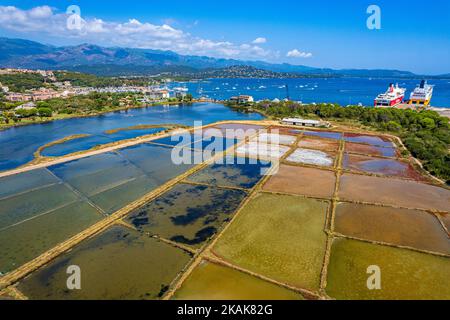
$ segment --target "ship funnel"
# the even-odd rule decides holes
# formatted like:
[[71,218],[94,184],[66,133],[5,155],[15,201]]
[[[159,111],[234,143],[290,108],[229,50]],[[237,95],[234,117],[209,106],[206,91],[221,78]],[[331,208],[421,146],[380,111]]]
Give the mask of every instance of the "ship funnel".
[[423,88],[425,87],[426,81],[424,80],[422,80],[420,85],[420,88],[424,89]]

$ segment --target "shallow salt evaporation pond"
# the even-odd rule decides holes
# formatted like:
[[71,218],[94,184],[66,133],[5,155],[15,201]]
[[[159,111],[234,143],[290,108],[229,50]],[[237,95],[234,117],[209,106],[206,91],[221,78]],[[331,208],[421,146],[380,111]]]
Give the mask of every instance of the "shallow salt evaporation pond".
[[299,294],[271,283],[264,281],[236,270],[204,261],[202,261],[174,295],[173,299],[178,300],[303,300],[303,297]]
[[391,147],[380,147],[371,145],[356,143],[346,142],[345,147],[345,151],[349,153],[352,153],[373,156],[395,157],[397,156],[397,152],[395,148]]
[[241,203],[247,195],[245,191],[238,190],[224,189],[208,186],[183,184],[179,184],[165,194],[141,208],[130,214],[126,220],[128,222],[141,231],[177,242],[195,247],[199,247],[212,237],[224,224],[230,220]]
[[415,209],[434,210],[446,212],[450,212],[450,191],[444,188],[422,183],[391,178],[385,178],[359,175],[349,174],[344,174],[341,179],[339,194],[341,199],[346,200],[373,203],[378,203],[393,206],[398,206]]
[[6,273],[19,267],[23,264],[31,260],[60,243],[84,230],[102,219],[102,215],[93,207],[88,203],[79,201],[59,209],[56,209],[36,218],[24,221],[14,226],[4,229],[0,231],[0,273]]
[[303,131],[303,135],[309,137],[313,137],[329,139],[336,140],[341,140],[343,135],[341,135],[343,134],[338,132],[318,131]]
[[253,159],[227,156],[219,163],[215,163],[200,171],[190,176],[187,180],[191,182],[218,186],[231,187],[250,189],[254,187],[271,167],[271,162],[263,162]]
[[292,166],[281,164],[277,173],[272,177],[268,181],[263,187],[264,191],[302,195],[313,197],[326,198],[332,198],[335,189],[336,177],[335,172],[296,166]]
[[[54,174],[73,186],[108,214],[115,212],[129,203],[138,199],[147,193],[193,167],[194,164],[175,165],[172,160],[172,148],[146,144],[125,148],[116,152],[82,159],[54,166],[49,168]],[[195,152],[182,148],[194,156]]]
[[420,174],[414,169],[410,163],[405,162],[398,160],[372,157],[359,155],[355,155],[345,154],[343,162],[343,165],[345,169],[361,172],[390,176],[406,178],[413,179],[419,181],[426,181],[427,179]]
[[360,134],[349,133],[345,133],[344,140],[347,142],[366,144],[368,145],[382,147],[392,147],[394,146],[392,142],[387,138],[379,136],[375,136]]
[[334,160],[331,155],[327,153],[322,151],[314,150],[299,148],[294,151],[286,160],[289,162],[296,163],[308,164],[312,165],[330,167],[334,165]]
[[[114,226],[101,234],[80,244],[71,251],[63,255],[29,276],[19,283],[18,289],[31,299],[54,299],[59,300],[76,299],[85,300],[96,299],[101,300],[160,299],[165,292],[167,288],[187,264],[192,257],[185,252],[136,231],[119,226]],[[67,268],[72,265],[79,266],[82,272],[82,290],[67,290]]]
[[292,196],[285,196],[266,194],[259,194],[245,206],[240,214],[219,239],[213,249],[214,254],[237,266],[281,282],[290,284],[299,288],[314,290],[319,290],[320,275],[326,247],[325,219],[329,204],[327,202]]
[[[330,262],[328,268],[328,275],[326,291],[330,297],[342,300],[370,300],[377,299],[382,300],[417,299],[446,300],[450,299],[450,288],[449,284],[450,274],[450,258],[432,255],[409,250],[377,245],[353,240],[341,239],[334,240],[331,252]],[[382,274],[381,290],[369,290],[367,286],[367,268],[372,265],[380,267]]]
[[299,147],[309,149],[315,149],[325,151],[329,151],[334,152],[338,150],[339,146],[339,142],[335,140],[318,138],[308,137],[302,137],[298,145]]
[[262,144],[275,144],[288,145],[288,146],[292,145],[296,142],[297,138],[295,137],[296,136],[271,133],[263,133],[251,140],[251,142],[258,142]]
[[261,159],[267,159],[265,158],[274,159],[279,159],[283,157],[290,149],[289,147],[281,145],[270,144],[266,144],[258,142],[249,142],[244,145],[237,148],[236,153],[240,156],[247,157],[251,157]]
[[450,239],[439,221],[434,215],[424,211],[403,209],[399,209],[388,207],[344,203],[340,203],[337,207],[335,221],[335,231],[345,235],[367,240],[376,241],[380,241],[386,243],[420,249],[450,255]]
[[88,227],[101,219],[102,215],[80,195],[73,191],[70,186],[63,183],[46,169],[40,169],[0,178],[0,273],[6,273],[18,267],[24,263],[36,257],[52,247]]
[[[105,214],[111,214],[196,165],[195,164],[175,165],[171,160],[172,148],[144,144],[108,153],[102,154],[60,164],[43,169],[39,169],[1,178],[0,179],[0,273],[6,273],[37,257],[41,254],[101,220]],[[193,158],[197,153],[187,149]]]

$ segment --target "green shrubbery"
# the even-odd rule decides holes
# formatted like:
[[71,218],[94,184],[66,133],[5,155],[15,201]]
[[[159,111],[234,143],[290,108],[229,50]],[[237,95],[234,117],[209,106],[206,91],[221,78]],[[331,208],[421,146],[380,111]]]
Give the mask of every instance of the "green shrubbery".
[[33,89],[43,87],[46,85],[45,79],[42,75],[38,74],[7,74],[5,75],[0,75],[0,81],[4,86],[8,86],[11,92],[22,92]]
[[14,108],[24,103],[22,102],[18,103],[0,102],[0,111],[3,112],[0,123],[11,124],[17,123],[23,121],[20,119],[30,118],[32,119],[37,117],[42,118],[48,118],[59,115],[91,115],[116,110],[122,107],[133,106],[139,106],[138,98],[142,97],[141,95],[132,93],[91,93],[87,95],[82,95],[65,98],[57,98],[35,103],[37,108],[25,110],[18,110],[14,111]]
[[70,81],[73,86],[90,87],[116,87],[125,85],[132,86],[148,86],[149,84],[154,82],[154,80],[148,77],[137,77],[123,78],[105,77],[101,77],[91,74],[63,71],[59,71],[54,73],[57,80],[61,82]]

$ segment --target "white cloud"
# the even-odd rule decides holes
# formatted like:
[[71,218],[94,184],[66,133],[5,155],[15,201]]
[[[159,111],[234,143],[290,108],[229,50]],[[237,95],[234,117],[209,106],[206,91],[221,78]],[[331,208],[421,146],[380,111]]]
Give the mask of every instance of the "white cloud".
[[251,43],[256,44],[263,44],[267,42],[267,39],[263,37],[259,37],[257,38]]
[[36,30],[41,30],[45,28],[50,28],[54,17],[53,10],[48,6],[41,6],[33,8],[29,10],[21,10],[13,6],[0,6],[0,28],[10,29],[16,31],[22,31],[26,32]]
[[312,53],[303,52],[298,50],[299,49],[295,49],[293,50],[292,50],[287,53],[287,57],[294,58],[311,58],[313,56]]
[[51,17],[53,13],[51,8],[48,6],[39,6],[41,7],[36,7],[30,10],[29,13],[30,17],[35,18],[46,18]]
[[238,44],[227,41],[216,41],[209,39],[204,39],[172,26],[168,22],[160,25],[131,18],[127,22],[107,21],[94,17],[87,18],[82,15],[81,28],[73,30],[67,29],[67,20],[69,16],[64,12],[55,12],[50,6],[41,6],[26,10],[11,6],[0,6],[0,29],[18,32],[26,36],[36,36],[63,40],[72,39],[72,42],[86,42],[106,46],[118,46],[153,49],[172,50],[181,54],[202,55],[217,57],[244,59],[273,59],[279,56],[278,52],[261,48],[257,45],[267,42],[266,38],[258,38],[250,44]]

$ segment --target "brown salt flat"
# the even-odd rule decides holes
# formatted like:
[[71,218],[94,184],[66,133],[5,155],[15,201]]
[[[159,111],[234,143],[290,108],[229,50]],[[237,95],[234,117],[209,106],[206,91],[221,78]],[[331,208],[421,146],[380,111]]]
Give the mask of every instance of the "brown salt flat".
[[323,198],[331,198],[334,192],[336,179],[334,172],[310,168],[297,167],[295,166],[281,165],[277,174],[274,176],[264,185],[263,190],[273,192],[285,193],[309,196]]
[[344,168],[349,170],[361,172],[397,177],[406,178],[412,179],[418,181],[427,181],[427,179],[414,169],[411,164],[398,160],[365,156],[361,155],[345,154],[343,164]]
[[340,185],[339,196],[341,199],[372,203],[378,203],[401,207],[450,212],[450,190],[443,188],[421,183],[390,178],[382,178],[378,177],[349,174],[344,174],[340,181]]
[[403,209],[346,203],[340,203],[336,208],[335,230],[340,233],[345,235],[367,240],[384,242],[396,245],[405,246],[446,254],[450,254],[450,240],[437,218],[433,215],[424,211]]
[[339,147],[339,142],[335,140],[324,139],[318,138],[307,137],[303,137],[300,141],[298,145],[300,147],[304,148],[315,149],[325,151],[337,151]]
[[345,145],[345,150],[346,152],[359,154],[373,156],[397,157],[397,152],[395,148],[383,147],[379,147],[371,145],[355,143],[347,142]]

